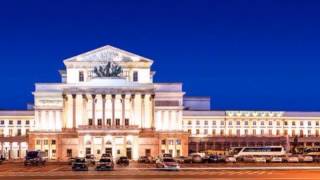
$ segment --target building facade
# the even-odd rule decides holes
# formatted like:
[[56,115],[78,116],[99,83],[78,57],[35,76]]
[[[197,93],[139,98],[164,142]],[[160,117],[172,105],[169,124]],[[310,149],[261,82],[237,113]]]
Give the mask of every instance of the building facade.
[[60,70],[61,83],[35,83],[33,110],[19,111],[0,111],[0,154],[7,158],[14,159],[23,158],[27,150],[40,150],[45,151],[50,159],[65,160],[71,157],[92,154],[98,157],[105,153],[111,153],[114,157],[125,156],[135,160],[140,156],[145,155],[155,156],[165,153],[170,153],[174,156],[187,155],[191,152],[196,152],[208,150],[225,150],[233,146],[281,145],[288,146],[293,142],[293,137],[298,136],[300,145],[309,146],[319,146],[319,132],[320,112],[276,112],[254,111],[214,111],[210,109],[210,97],[186,97],[181,83],[157,83],[152,81],[155,73],[151,68],[153,61],[147,58],[110,46],[105,46],[64,60],[66,70]]

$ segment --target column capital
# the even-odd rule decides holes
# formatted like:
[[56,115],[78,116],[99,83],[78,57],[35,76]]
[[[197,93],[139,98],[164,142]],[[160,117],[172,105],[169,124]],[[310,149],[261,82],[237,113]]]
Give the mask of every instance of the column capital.
[[76,98],[76,94],[72,94],[72,98],[75,99]]
[[155,98],[155,94],[151,94],[150,96],[150,100],[154,99]]
[[103,94],[101,95],[103,100],[104,99],[106,98],[106,94]]
[[124,93],[123,95],[122,93],[121,98],[124,99],[126,95]]
[[82,94],[82,98],[86,100],[87,100],[87,95],[86,94]]
[[62,94],[63,99],[68,100],[68,98],[66,94]]
[[112,99],[115,99],[116,95],[114,94],[111,95]]
[[135,94],[131,94],[131,99],[134,99],[135,98]]
[[141,94],[141,98],[145,99],[143,98],[145,98],[145,94]]
[[96,94],[91,94],[91,96],[94,100],[96,98]]

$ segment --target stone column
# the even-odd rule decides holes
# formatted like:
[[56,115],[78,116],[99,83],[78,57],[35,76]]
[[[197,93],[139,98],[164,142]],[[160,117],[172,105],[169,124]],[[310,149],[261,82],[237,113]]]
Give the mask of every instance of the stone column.
[[104,94],[102,94],[102,126],[106,126],[105,111],[106,97],[106,95]]
[[145,126],[145,101],[144,103],[145,99],[145,94],[141,94],[141,128],[144,128]]
[[112,100],[111,98],[112,104],[112,126],[115,126],[115,99],[116,95],[112,94]]
[[95,94],[90,95],[92,96],[92,125],[96,126],[94,125],[96,124],[95,121],[95,102],[96,98],[95,100],[96,96]]
[[63,120],[62,118],[63,123],[62,121],[63,128],[66,128],[67,127],[67,123],[68,115],[67,116],[68,110],[67,111],[68,106],[68,102],[67,104],[68,98],[66,94],[63,94]]
[[153,94],[150,96],[151,106],[151,129],[155,129],[155,99],[154,101],[155,97],[155,94]]
[[82,112],[83,110],[82,115],[82,123],[80,124],[84,125],[88,123],[87,112],[87,105],[88,99],[86,95],[87,94],[82,94]]
[[125,126],[125,94],[122,94],[121,96],[122,100],[121,98],[122,106],[122,121],[121,119],[122,123],[121,121],[120,125]]
[[129,122],[130,124],[129,125],[133,122],[135,122],[135,106],[134,108],[135,104],[135,94],[131,94],[131,100],[130,98],[131,102],[131,120]]
[[73,104],[73,111],[72,109],[73,117],[73,121],[72,126],[74,130],[76,127],[76,94],[72,94]]

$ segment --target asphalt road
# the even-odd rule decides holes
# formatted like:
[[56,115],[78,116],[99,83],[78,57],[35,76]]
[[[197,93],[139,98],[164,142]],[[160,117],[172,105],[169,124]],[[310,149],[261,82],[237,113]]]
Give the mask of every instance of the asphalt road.
[[[231,170],[223,169],[223,166],[218,167],[198,168],[198,164],[184,168],[179,171],[166,171],[154,169],[153,167],[134,167],[130,166],[125,168],[116,167],[114,171],[110,171],[100,172],[94,171],[94,167],[90,167],[89,171],[85,172],[77,172],[71,171],[71,167],[69,165],[61,164],[50,164],[43,166],[25,167],[20,163],[7,163],[0,165],[0,179],[7,179],[11,178],[18,179],[120,179],[118,178],[125,179],[219,179],[223,180],[236,179],[261,179],[278,180],[294,179],[301,180],[320,179],[320,170],[304,170],[294,169],[280,170],[266,169],[262,167],[259,169],[250,169],[248,165],[247,168],[235,167]],[[256,165],[251,167],[257,167]]]

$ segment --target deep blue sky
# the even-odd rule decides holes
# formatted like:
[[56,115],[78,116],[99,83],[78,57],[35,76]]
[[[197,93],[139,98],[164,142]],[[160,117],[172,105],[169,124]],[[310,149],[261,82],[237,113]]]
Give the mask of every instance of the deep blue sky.
[[218,1],[211,0],[205,1],[198,0],[190,1],[144,1],[140,0],[134,1],[92,1],[69,0],[64,2],[56,0],[22,1],[9,0],[0,2],[0,57],[1,65],[0,78],[1,82],[0,101],[0,109],[20,109],[25,108],[27,102],[33,101],[34,82],[56,82],[60,80],[58,69],[64,68],[62,60],[77,54],[108,44],[154,59],[153,70],[157,71],[155,80],[159,82],[184,82],[184,89],[188,95],[197,95],[212,96],[212,109],[235,110],[300,110],[309,111],[320,110],[320,40],[320,4],[315,1],[247,1],[243,0],[235,1],[222,0]]

